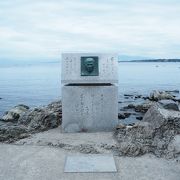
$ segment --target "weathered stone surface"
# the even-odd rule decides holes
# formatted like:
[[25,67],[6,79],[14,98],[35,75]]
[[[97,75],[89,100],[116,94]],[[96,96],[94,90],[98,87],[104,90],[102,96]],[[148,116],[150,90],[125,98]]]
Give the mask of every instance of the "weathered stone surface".
[[162,100],[158,102],[166,109],[172,110],[179,111],[178,103],[177,103],[172,100]]
[[169,142],[168,149],[167,147],[169,153],[169,155],[168,153],[169,157],[174,157],[174,155],[180,154],[180,135],[176,135],[172,141],[171,142],[170,144]]
[[29,111],[24,114],[19,118],[18,123],[21,124],[26,125],[29,131],[39,131],[48,130],[46,129],[54,128],[60,125],[61,121],[62,111],[61,106],[61,102],[59,101],[49,104],[47,107],[40,108],[36,108]]
[[17,125],[19,126],[13,125],[9,125],[3,124],[5,125],[1,125],[0,128],[0,142],[4,142],[4,141],[8,142],[12,142],[16,140],[24,138],[29,136],[27,130],[25,126],[19,125],[21,126]]
[[174,96],[167,92],[163,91],[159,91],[155,90],[157,91],[153,91],[150,95],[149,99],[155,101],[157,101],[165,99],[174,99]]
[[62,103],[63,115],[62,128],[64,132],[84,132],[89,131],[87,132],[98,131],[109,131],[113,130],[116,126],[118,121],[118,90],[117,86],[63,86],[62,89]]
[[18,105],[16,106],[7,112],[1,119],[2,121],[9,122],[17,122],[20,116],[27,111],[28,111],[29,107],[25,105]]
[[[29,136],[29,134],[54,128],[60,125],[61,121],[62,111],[61,105],[61,101],[57,101],[52,103],[47,106],[28,110],[28,107],[24,105],[20,105],[7,112],[9,113],[6,114],[10,114],[11,119],[7,121],[2,120],[0,123],[0,142],[3,141],[11,142],[12,141]],[[26,111],[23,110],[27,109],[26,110]]]
[[128,118],[131,114],[131,113],[126,112],[124,113],[118,113],[118,119],[124,119]]
[[153,101],[146,100],[146,101],[140,104],[129,104],[129,105],[124,107],[123,110],[130,109],[134,109],[135,113],[136,112],[146,113],[149,108],[153,105],[157,103]]
[[155,104],[156,103],[148,100],[146,101],[141,104],[135,106],[134,108],[136,112],[139,112],[146,113],[151,106]]
[[[62,83],[66,84],[73,83],[118,83],[118,66],[117,55],[115,54],[109,54],[91,53],[64,53],[66,54],[62,54],[62,79]],[[99,75],[97,76],[81,76],[81,57],[87,57],[89,56],[98,56],[99,58]]]
[[171,158],[176,157],[180,155],[178,141],[179,143],[179,137],[176,135],[180,134],[180,112],[164,109],[161,105],[155,104],[148,110],[144,117],[142,121],[137,123],[133,126],[119,126],[115,134],[115,136],[119,142],[119,146],[118,150],[120,155],[126,155],[135,156],[140,155],[151,152],[155,154],[156,156],[161,157],[166,156],[164,157]]
[[144,116],[143,121],[145,122],[149,122],[153,128],[159,128],[164,125],[171,122],[171,120],[174,124],[175,122],[176,127],[176,131],[177,129],[180,134],[180,112],[171,110],[164,109],[163,107],[157,104],[153,106],[152,106]]

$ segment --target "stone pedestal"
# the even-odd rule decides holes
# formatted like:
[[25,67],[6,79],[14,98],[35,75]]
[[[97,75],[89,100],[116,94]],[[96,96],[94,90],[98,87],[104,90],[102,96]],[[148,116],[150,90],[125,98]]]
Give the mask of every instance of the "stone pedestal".
[[117,56],[113,54],[87,53],[71,53],[67,54],[63,54],[62,57],[62,108],[62,128],[63,132],[85,132],[106,131],[110,131],[114,129],[117,124],[118,120],[118,67]]
[[63,86],[62,91],[62,117],[63,119],[62,124],[62,128],[64,132],[85,132],[106,131],[110,131],[114,129],[117,124],[118,118],[118,90],[117,86],[112,85],[108,86],[91,86]]

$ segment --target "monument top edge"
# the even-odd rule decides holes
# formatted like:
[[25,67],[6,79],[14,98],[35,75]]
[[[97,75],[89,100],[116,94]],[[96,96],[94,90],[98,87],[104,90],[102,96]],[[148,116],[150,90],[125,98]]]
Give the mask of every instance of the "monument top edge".
[[109,55],[118,56],[119,53],[113,53],[115,52],[110,53],[98,52],[65,52],[61,53],[62,56],[71,55],[98,55],[96,56],[101,55]]

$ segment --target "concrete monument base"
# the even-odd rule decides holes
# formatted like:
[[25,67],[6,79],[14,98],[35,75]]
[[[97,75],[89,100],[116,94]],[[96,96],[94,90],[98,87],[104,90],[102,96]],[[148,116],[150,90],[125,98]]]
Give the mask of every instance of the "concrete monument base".
[[106,131],[110,131],[114,129],[117,124],[118,120],[118,87],[114,85],[108,84],[110,85],[92,86],[94,85],[70,86],[62,86],[62,112],[63,110],[62,119],[62,128],[63,132],[87,132]]

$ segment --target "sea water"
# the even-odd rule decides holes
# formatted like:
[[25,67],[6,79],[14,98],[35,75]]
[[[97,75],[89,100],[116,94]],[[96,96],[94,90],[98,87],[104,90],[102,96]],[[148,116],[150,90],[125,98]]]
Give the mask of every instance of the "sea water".
[[[0,117],[6,111],[16,105],[20,104],[24,104],[33,107],[45,105],[53,101],[61,98],[61,72],[60,63],[42,63],[38,64],[24,65],[0,66],[0,99]],[[134,93],[138,94],[147,95],[153,90],[180,90],[180,63],[169,62],[165,63],[135,62],[120,62],[119,65],[119,99],[123,101],[124,94],[130,94]]]

